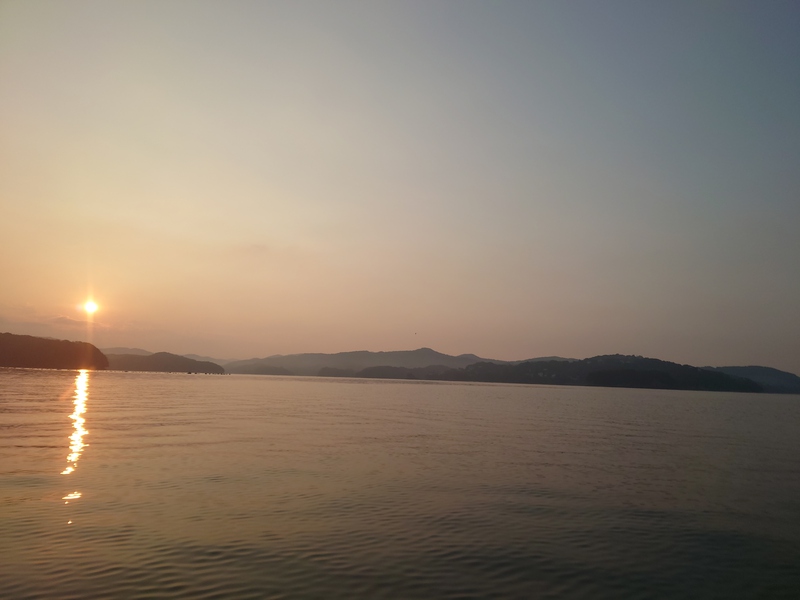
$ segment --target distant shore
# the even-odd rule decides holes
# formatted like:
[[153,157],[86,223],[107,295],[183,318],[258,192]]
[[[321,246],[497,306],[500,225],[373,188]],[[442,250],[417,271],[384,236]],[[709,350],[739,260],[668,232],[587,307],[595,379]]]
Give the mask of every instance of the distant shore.
[[545,357],[519,361],[505,361],[486,359],[470,354],[455,356],[440,353],[428,348],[407,351],[377,352],[366,351],[320,354],[277,355],[260,359],[217,362],[164,352],[151,352],[140,349],[113,348],[107,355],[92,344],[0,332],[0,366],[16,367],[164,372],[370,378],[414,380],[563,385],[758,393],[762,392],[800,394],[800,376],[768,367],[755,366],[737,367],[698,367],[638,356],[622,355],[607,355],[581,359]]

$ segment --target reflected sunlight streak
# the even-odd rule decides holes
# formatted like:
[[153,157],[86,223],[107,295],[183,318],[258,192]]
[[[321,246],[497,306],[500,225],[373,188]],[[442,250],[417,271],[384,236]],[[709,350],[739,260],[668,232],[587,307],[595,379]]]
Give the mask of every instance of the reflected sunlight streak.
[[88,370],[81,370],[75,381],[74,410],[70,417],[73,421],[74,432],[70,436],[70,452],[66,459],[69,464],[60,474],[68,475],[73,472],[82,453],[87,444],[83,443],[83,437],[89,432],[84,428],[85,419],[82,415],[86,412],[86,402],[88,395]]

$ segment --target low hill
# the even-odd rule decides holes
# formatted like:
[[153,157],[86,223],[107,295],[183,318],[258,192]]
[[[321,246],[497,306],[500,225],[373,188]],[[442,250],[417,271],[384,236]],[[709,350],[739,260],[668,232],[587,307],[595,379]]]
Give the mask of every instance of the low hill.
[[726,367],[705,367],[705,369],[719,372],[738,377],[743,377],[754,381],[762,386],[766,392],[775,393],[781,393],[800,394],[800,377],[794,374],[769,367],[757,366],[730,366]]
[[153,354],[154,353],[140,348],[118,347],[111,347],[109,348],[101,348],[101,350],[105,355],[114,354],[140,355],[144,356]]
[[515,361],[508,361],[512,364],[517,364],[525,362],[536,362],[559,361],[574,362],[581,359],[567,358],[556,356],[548,356],[546,357],[540,357]]
[[266,364],[256,363],[251,364],[246,364],[239,367],[237,371],[230,371],[239,374],[270,375],[287,376],[293,375],[293,373],[283,367]]
[[349,376],[370,378],[436,380],[509,383],[643,388],[689,390],[750,392],[764,392],[762,385],[749,379],[696,367],[636,356],[608,355],[579,360],[536,360],[505,364],[480,362],[458,369],[437,365],[419,368],[388,366],[369,367],[357,372],[329,370],[320,373],[329,376]]
[[231,373],[255,373],[267,367],[278,367],[285,370],[283,374],[306,375],[319,375],[322,369],[334,369],[337,373],[345,372],[351,374],[370,367],[381,367],[386,366],[412,368],[426,367],[432,365],[440,365],[452,368],[462,368],[479,361],[494,363],[504,362],[491,359],[485,359],[472,354],[453,356],[437,352],[429,348],[421,348],[416,350],[380,352],[362,351],[346,352],[330,354],[314,353],[287,355],[276,355],[264,358],[230,362],[226,366],[226,370]]
[[223,367],[227,364],[232,362],[236,359],[222,359],[200,355],[192,354],[185,354],[181,355],[194,360],[210,362],[217,364]]
[[214,363],[206,361],[197,361],[186,357],[165,352],[158,352],[150,355],[123,354],[108,354],[109,367],[114,370],[133,371],[169,372],[202,373],[225,374],[224,368]]
[[[108,355],[112,354],[117,355],[137,355],[146,356],[154,354],[154,352],[139,348],[121,347],[111,347],[109,348],[102,348],[101,350],[104,354]],[[203,362],[211,362],[223,367],[228,363],[233,362],[233,359],[221,359],[205,356],[193,354],[186,354],[177,356],[183,356],[190,359]]]
[[107,369],[109,365],[107,357],[97,348],[90,343],[50,339],[24,335],[19,335],[8,333],[0,333],[0,366],[10,367],[44,368],[53,369],[93,369],[98,370]]
[[713,391],[762,392],[762,386],[751,380],[692,366],[638,356],[616,355],[606,355],[573,361],[526,362],[509,366],[480,363],[468,367],[457,375],[458,380],[569,385],[584,385],[606,387],[621,387]]

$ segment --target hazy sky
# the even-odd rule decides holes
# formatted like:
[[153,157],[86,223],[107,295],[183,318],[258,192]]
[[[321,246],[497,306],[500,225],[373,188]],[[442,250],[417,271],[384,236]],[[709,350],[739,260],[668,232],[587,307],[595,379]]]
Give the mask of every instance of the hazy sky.
[[358,2],[40,1],[0,1],[0,331],[83,339],[85,317],[76,307],[91,295],[97,302],[94,343],[241,358],[279,353],[409,349],[426,346],[445,352],[511,359],[550,355],[639,354],[694,364],[764,364],[800,373],[800,3],[772,1],[566,2],[438,1]]

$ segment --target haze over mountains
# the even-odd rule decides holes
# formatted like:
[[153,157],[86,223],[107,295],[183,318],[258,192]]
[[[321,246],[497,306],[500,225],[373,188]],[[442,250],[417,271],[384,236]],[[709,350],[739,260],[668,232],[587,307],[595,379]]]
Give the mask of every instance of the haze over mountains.
[[429,348],[421,348],[416,350],[379,352],[361,351],[346,352],[331,354],[315,353],[288,355],[276,355],[264,358],[231,362],[226,365],[226,370],[231,373],[254,374],[277,374],[318,375],[321,369],[335,369],[354,374],[364,368],[387,366],[409,368],[420,368],[435,365],[457,369],[479,362],[503,363],[504,361],[482,358],[472,354],[453,356],[437,352]]
[[209,356],[201,356],[198,354],[173,354],[169,352],[151,352],[142,348],[129,348],[122,346],[117,346],[110,348],[99,348],[107,356],[111,354],[125,355],[132,354],[139,356],[149,356],[153,354],[170,354],[173,356],[182,356],[203,362],[211,362],[223,367],[227,364],[236,360],[232,358],[213,358]]
[[178,372],[224,374],[226,370],[221,366],[212,362],[195,360],[184,356],[163,352],[145,354],[107,354],[109,368],[114,370],[135,371],[166,372]]
[[757,366],[730,366],[728,367],[704,367],[704,369],[720,372],[733,376],[747,378],[757,382],[764,387],[765,390],[773,393],[800,393],[800,377],[794,374],[769,367]]
[[[207,359],[225,368],[226,373],[264,375],[345,377],[532,383],[676,389],[695,389],[784,393],[800,393],[800,376],[768,367],[752,366],[724,367],[697,367],[637,356],[611,355],[580,359],[556,357],[541,357],[518,361],[506,361],[483,358],[473,354],[447,355],[428,348],[421,348],[416,350],[379,352],[359,351],[336,353],[310,353],[272,356],[235,361]],[[198,355],[185,355],[194,358]]]
[[118,347],[112,347],[108,348],[99,348],[105,354],[136,355],[145,356],[150,355],[155,353],[140,348]]
[[375,378],[590,386],[781,393],[800,394],[800,376],[764,366],[695,367],[641,356],[608,355],[582,359],[543,357],[522,361],[504,361],[481,358],[473,354],[451,356],[428,348],[406,351],[375,352],[360,351],[329,354],[317,353],[282,355],[238,361],[225,361],[226,367],[217,362],[197,360],[191,357],[164,352],[152,352],[139,348],[106,348],[106,355],[91,344],[4,333],[0,335],[0,366],[73,369],[82,368],[164,372],[223,373]]

